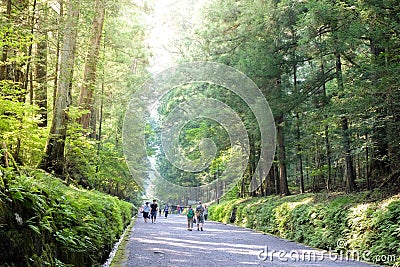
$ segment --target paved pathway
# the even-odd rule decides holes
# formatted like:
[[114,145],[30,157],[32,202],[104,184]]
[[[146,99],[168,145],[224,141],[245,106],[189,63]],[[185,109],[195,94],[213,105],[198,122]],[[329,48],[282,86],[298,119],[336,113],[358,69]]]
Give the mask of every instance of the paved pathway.
[[127,248],[129,254],[126,266],[177,267],[186,267],[190,266],[209,267],[219,266],[228,267],[276,266],[318,266],[369,267],[374,266],[362,262],[346,259],[345,254],[340,261],[340,256],[307,247],[303,245],[235,226],[207,221],[203,231],[186,231],[186,216],[169,215],[168,219],[158,217],[155,224],[145,223],[140,216],[136,222],[130,234],[130,239]]

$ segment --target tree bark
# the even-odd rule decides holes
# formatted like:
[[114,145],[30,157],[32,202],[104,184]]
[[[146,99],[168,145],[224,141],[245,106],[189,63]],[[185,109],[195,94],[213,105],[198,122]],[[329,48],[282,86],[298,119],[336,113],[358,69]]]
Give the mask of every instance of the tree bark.
[[279,171],[279,182],[280,194],[283,195],[290,195],[290,192],[288,188],[287,177],[286,160],[284,140],[283,126],[284,118],[283,120],[283,115],[282,115],[277,118],[277,133],[278,149]]
[[349,134],[348,133],[348,120],[346,116],[342,116],[341,120],[342,124],[342,131],[344,144],[343,149],[344,147],[345,159],[345,170],[347,179],[346,182],[346,187],[348,192],[354,192],[356,189],[355,179],[354,174],[353,167],[353,163],[351,155]]
[[88,129],[91,125],[92,130],[96,130],[95,120],[91,119],[95,114],[93,106],[93,96],[96,79],[96,74],[99,55],[100,45],[105,14],[105,8],[104,3],[100,0],[95,0],[95,16],[93,20],[92,27],[92,34],[91,43],[86,59],[84,70],[84,75],[81,89],[79,99],[79,107],[90,112],[81,116],[80,121],[84,129]]
[[[329,127],[327,123],[325,126],[325,141],[326,157],[326,161],[328,166],[328,170],[326,182],[326,188],[328,192],[331,190],[332,180],[332,172],[331,153],[331,148],[329,134]],[[325,115],[325,118],[327,118],[327,115]]]
[[[0,80],[6,80],[8,76],[7,73],[7,65],[4,63],[7,61],[8,55],[8,50],[9,48],[7,44],[7,41],[4,41],[4,44],[2,50],[2,55],[1,60],[3,63],[4,64],[0,64]],[[11,0],[7,0],[6,5],[5,17],[6,17],[8,21],[7,22],[9,23],[11,19],[11,14],[12,4]],[[7,40],[9,33],[8,35],[8,31],[7,31],[4,33],[3,40]]]
[[[331,174],[331,152],[329,134],[329,126],[326,122],[324,129],[325,135],[325,142],[326,158],[326,162],[328,166],[328,171],[327,176],[325,180],[325,186],[327,191],[329,192],[331,188],[332,179]],[[328,104],[328,99],[326,91],[326,84],[324,81],[322,88],[322,103],[324,109]],[[325,66],[324,61],[322,56],[321,58],[321,62],[320,64],[321,72],[324,76],[324,80],[325,82]],[[328,116],[325,113],[324,117],[326,120]]]
[[301,194],[305,193],[304,178],[303,167],[302,148],[301,143],[300,145],[301,139],[300,122],[298,113],[296,113],[296,117],[297,121],[296,126],[296,136],[297,142],[296,146],[298,161],[299,167],[298,165],[299,176],[299,180],[300,192]]
[[[305,193],[304,181],[303,164],[302,152],[301,137],[301,135],[299,114],[297,111],[296,116],[296,143],[297,141],[296,148],[296,152],[298,160],[299,183],[300,191],[301,194]],[[294,60],[293,68],[293,78],[294,92],[298,93],[297,82],[298,84],[297,77],[297,62]],[[293,57],[296,58],[296,53],[293,53]],[[293,39],[295,35],[296,34],[293,34]]]
[[[354,178],[353,164],[351,155],[350,150],[350,136],[348,130],[348,119],[346,115],[343,115],[341,118],[342,129],[343,145],[343,150],[345,154],[345,159],[346,181],[346,187],[348,192],[352,192],[356,190],[355,177]],[[344,90],[344,86],[342,73],[341,58],[339,51],[335,51],[335,56],[336,60],[335,64],[336,70],[336,75],[338,90],[341,94]]]
[[[54,111],[57,95],[57,89],[59,78],[59,67],[60,49],[61,51],[60,45],[62,38],[62,32],[58,28],[57,32],[56,45],[56,59],[54,70],[55,71],[53,88],[53,101],[52,106],[53,104],[53,109]],[[62,0],[58,0],[58,1],[60,8],[58,19],[59,24],[64,15],[64,4]]]
[[64,171],[64,162],[65,164],[64,154],[67,126],[68,121],[67,116],[67,112],[71,102],[70,90],[70,86],[72,82],[75,57],[77,34],[77,26],[79,18],[79,2],[73,0],[68,3],[68,9],[66,19],[62,46],[60,56],[60,71],[54,108],[52,124],[46,149],[46,153],[40,165],[41,168],[47,171],[53,171],[57,174],[62,174]]
[[39,41],[37,45],[36,57],[37,57],[36,65],[35,69],[36,71],[36,75],[37,87],[35,93],[35,101],[39,108],[39,113],[41,121],[38,126],[41,127],[47,127],[47,43],[48,39],[47,36],[47,32],[43,30],[44,21],[47,13],[45,4],[40,4],[38,13],[39,15],[37,26],[38,24],[38,35]]

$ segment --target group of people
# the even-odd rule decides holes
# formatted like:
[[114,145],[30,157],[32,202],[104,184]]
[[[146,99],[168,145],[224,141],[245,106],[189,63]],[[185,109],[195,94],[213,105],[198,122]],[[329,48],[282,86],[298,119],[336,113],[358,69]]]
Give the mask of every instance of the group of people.
[[193,209],[190,205],[188,206],[187,219],[188,230],[191,231],[193,230],[193,224],[197,224],[197,231],[201,230],[202,231],[203,231],[203,227],[206,220],[207,220],[208,214],[208,209],[206,205],[202,205],[201,201],[199,201],[194,211]]
[[[152,204],[149,205],[149,202],[147,202],[141,207],[140,211],[143,215],[144,221],[147,223],[150,218],[153,224],[154,222],[155,224],[157,217],[157,213],[159,210],[159,214],[161,217],[161,208],[158,207],[157,200],[154,199]],[[169,213],[170,208],[167,203],[164,208],[164,210],[165,218],[167,218]]]
[[[197,231],[203,231],[204,224],[207,219],[208,215],[208,209],[206,205],[202,205],[201,201],[199,201],[195,209],[192,208],[190,204],[188,207],[187,216],[187,222],[188,230],[191,231],[193,230],[193,225],[196,224],[197,226]],[[157,215],[158,210],[161,217],[161,208],[159,208],[156,200],[154,199],[151,205],[148,201],[141,207],[140,211],[143,215],[144,221],[146,224],[150,218],[152,223],[156,223]],[[165,217],[167,219],[170,208],[166,203],[164,210]]]
[[151,219],[153,224],[156,221],[157,215],[158,204],[157,204],[156,200],[153,200],[153,202],[149,207],[149,202],[147,202],[141,207],[140,212],[141,214],[142,212],[145,223],[147,223],[149,219]]

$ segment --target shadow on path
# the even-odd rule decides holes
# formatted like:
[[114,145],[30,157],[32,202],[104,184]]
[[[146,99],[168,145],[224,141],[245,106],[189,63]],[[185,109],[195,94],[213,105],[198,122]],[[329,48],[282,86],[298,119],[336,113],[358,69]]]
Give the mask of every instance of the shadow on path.
[[158,218],[155,224],[145,222],[139,217],[132,230],[127,248],[129,256],[126,266],[178,267],[197,266],[211,267],[216,266],[236,267],[247,266],[338,266],[360,267],[375,266],[362,262],[348,259],[345,255],[335,254],[311,248],[303,245],[235,226],[207,221],[204,227],[204,231],[190,231],[186,230],[186,216],[170,215],[167,220],[163,217]]

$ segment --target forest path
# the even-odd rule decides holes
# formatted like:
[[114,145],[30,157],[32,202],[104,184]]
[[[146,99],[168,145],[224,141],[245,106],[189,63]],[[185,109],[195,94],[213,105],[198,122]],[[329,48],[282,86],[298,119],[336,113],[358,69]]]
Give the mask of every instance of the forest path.
[[251,230],[209,221],[204,225],[204,231],[197,231],[196,226],[192,232],[187,230],[186,215],[169,215],[166,220],[163,216],[157,219],[155,225],[150,222],[145,223],[142,217],[139,217],[131,231],[127,248],[128,258],[125,266],[179,267],[196,266],[203,266],[207,267],[220,266],[232,267],[261,266],[337,266],[359,267],[377,266],[358,261],[349,260],[343,255],[341,261],[339,256],[311,248],[300,244],[257,232]]

